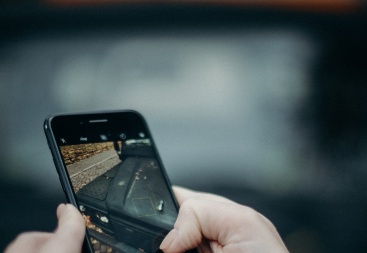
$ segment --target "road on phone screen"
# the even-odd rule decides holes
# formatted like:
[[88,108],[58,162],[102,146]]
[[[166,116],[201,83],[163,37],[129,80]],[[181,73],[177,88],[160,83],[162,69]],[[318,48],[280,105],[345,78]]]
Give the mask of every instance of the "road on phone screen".
[[67,166],[67,168],[75,193],[77,192],[84,186],[112,168],[116,165],[121,162],[115,150],[107,150],[100,153],[94,155],[90,157]]

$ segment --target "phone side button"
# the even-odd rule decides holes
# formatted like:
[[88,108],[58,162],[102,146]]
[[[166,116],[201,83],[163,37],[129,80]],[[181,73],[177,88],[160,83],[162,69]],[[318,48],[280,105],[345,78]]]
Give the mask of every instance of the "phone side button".
[[[61,183],[61,185],[64,193],[66,194],[66,191],[63,183]],[[60,175],[59,174],[59,178],[60,182],[62,182]],[[58,171],[58,173],[59,173],[59,172]]]
[[[54,156],[52,156],[53,162],[55,165],[57,164],[55,159]],[[56,167],[56,170],[60,178],[60,174],[58,169]]]

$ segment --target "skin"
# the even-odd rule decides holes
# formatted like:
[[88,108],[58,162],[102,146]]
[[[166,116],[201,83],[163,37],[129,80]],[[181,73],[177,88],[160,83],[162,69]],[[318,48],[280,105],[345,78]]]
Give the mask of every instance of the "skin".
[[[164,253],[177,253],[184,252],[197,247],[200,253],[207,253],[211,252],[216,253],[260,253],[264,252],[281,253],[286,253],[288,252],[278,233],[272,223],[266,218],[251,208],[241,205],[222,197],[211,194],[196,192],[186,189],[178,187],[174,187],[174,192],[180,207],[179,215],[173,229],[169,232],[160,247]],[[6,248],[5,253],[47,253],[51,252],[58,253],[81,253],[83,241],[85,236],[85,222],[78,210],[73,206],[69,204],[61,204],[57,209],[58,225],[56,229],[53,233],[36,232],[29,232],[21,234]]]
[[28,232],[20,234],[6,249],[4,253],[21,253],[25,252],[32,253],[47,253],[51,252],[58,253],[80,253],[81,251],[85,233],[85,222],[79,211],[71,204],[60,204],[57,209],[58,226],[53,233],[39,232]]
[[160,248],[166,253],[179,253],[197,247],[200,252],[207,253],[211,252],[216,253],[263,252],[284,253],[288,252],[283,242],[273,224],[266,218],[251,208],[241,205],[222,197],[210,194],[194,192],[183,188],[174,187],[174,191],[180,206],[179,216],[172,231],[171,230],[162,243]]

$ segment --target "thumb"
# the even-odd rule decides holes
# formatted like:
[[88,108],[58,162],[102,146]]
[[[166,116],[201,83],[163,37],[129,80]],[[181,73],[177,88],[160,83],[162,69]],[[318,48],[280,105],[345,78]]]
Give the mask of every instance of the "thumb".
[[161,244],[160,249],[166,252],[183,252],[193,248],[198,247],[206,253],[209,246],[208,241],[210,242],[210,248],[214,249],[221,246],[220,243],[225,243],[226,238],[220,235],[228,225],[227,215],[234,218],[232,213],[230,214],[225,214],[232,209],[227,206],[232,206],[237,204],[223,197],[211,194],[193,191],[185,188],[174,186],[173,189],[180,207],[179,213],[173,230],[170,231]]
[[207,240],[210,242],[211,249],[215,252],[216,248],[220,248],[231,242],[227,229],[229,225],[233,228],[232,224],[228,224],[228,219],[225,219],[226,215],[218,215],[223,212],[223,207],[225,213],[228,205],[232,206],[233,204],[201,199],[188,199],[182,203],[177,220],[174,226],[174,229],[170,231],[161,244],[160,248],[165,252],[183,252],[198,247],[203,249],[208,247]]
[[[57,209],[58,225],[57,230],[56,228],[54,240],[57,245],[63,245],[63,252],[80,253],[85,235],[85,222],[82,216],[78,210],[74,206],[70,204],[60,204]],[[52,249],[53,252],[58,249]]]
[[160,245],[160,249],[167,253],[176,253],[183,252],[197,247],[203,252],[244,252],[244,248],[252,252],[288,252],[275,228],[269,220],[251,208],[232,202],[220,197],[206,194],[192,192],[175,188],[175,192],[181,205],[174,229],[170,231]]

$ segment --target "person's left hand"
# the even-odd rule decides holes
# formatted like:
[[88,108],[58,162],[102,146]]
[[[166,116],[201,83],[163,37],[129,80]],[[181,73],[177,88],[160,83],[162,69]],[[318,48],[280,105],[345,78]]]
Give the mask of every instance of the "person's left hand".
[[81,253],[83,241],[85,236],[85,222],[79,211],[71,204],[60,204],[57,209],[58,226],[53,233],[39,232],[28,232],[20,234],[6,249],[4,253],[47,253],[51,252],[56,253]]

